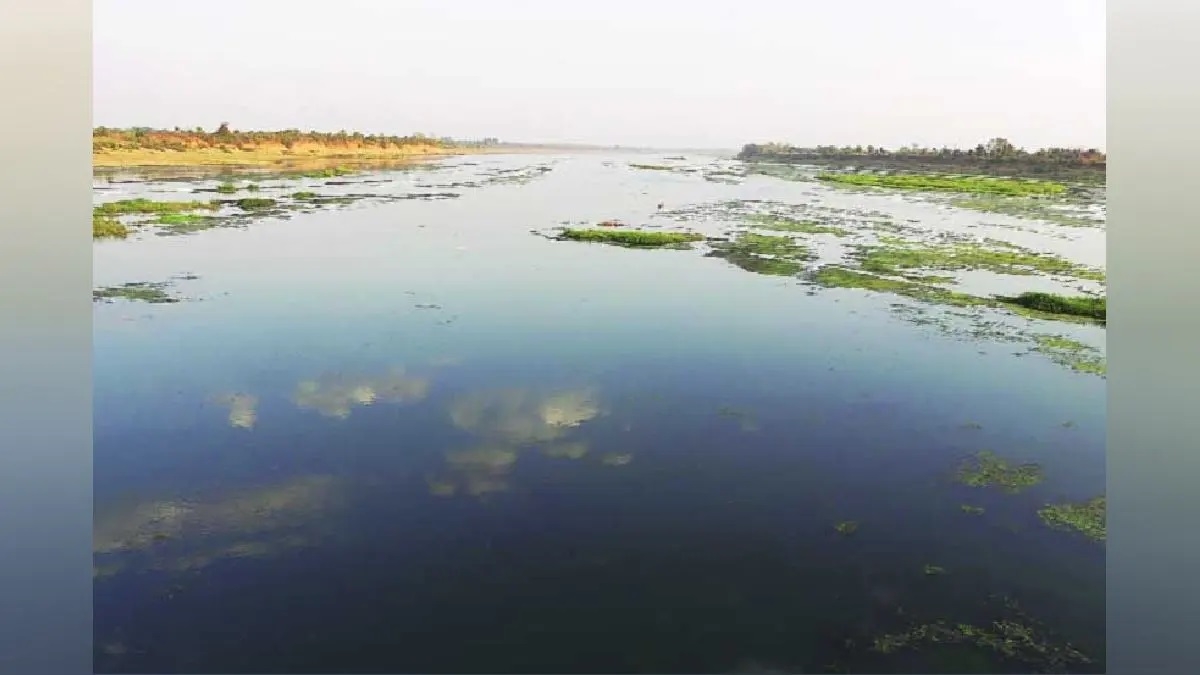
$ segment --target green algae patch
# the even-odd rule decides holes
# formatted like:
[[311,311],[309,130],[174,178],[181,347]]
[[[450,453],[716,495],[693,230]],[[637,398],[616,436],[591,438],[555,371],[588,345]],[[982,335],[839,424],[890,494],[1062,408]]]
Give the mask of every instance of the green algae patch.
[[223,194],[231,194],[236,193],[238,189],[235,184],[230,183],[224,183],[217,186],[216,192]]
[[834,530],[839,534],[845,536],[851,535],[857,532],[859,528],[859,523],[856,521],[842,521],[834,525]]
[[955,475],[956,481],[971,487],[996,487],[1006,492],[1014,494],[1043,482],[1044,476],[1041,466],[1033,463],[1013,464],[989,451],[981,451],[961,464]]
[[959,506],[963,513],[970,515],[982,515],[986,510],[982,507],[967,504],[963,504]]
[[851,232],[843,228],[813,222],[766,214],[752,214],[743,219],[750,227],[773,231],[809,234],[829,234],[837,236],[849,236]]
[[1077,372],[1104,376],[1107,372],[1106,358],[1098,349],[1075,340],[1063,336],[1051,335],[1039,335],[1034,337],[1034,350],[1044,354],[1057,364],[1067,367]]
[[240,209],[248,211],[265,209],[273,207],[277,204],[276,200],[268,198],[245,198],[234,201],[234,204]]
[[1038,627],[1029,623],[1007,619],[1001,619],[984,626],[942,621],[918,625],[904,632],[887,634],[875,638],[871,648],[878,653],[891,654],[925,648],[965,647],[992,654],[1033,669],[1037,672],[1072,672],[1071,665],[1091,663],[1091,659],[1070,644],[1054,642],[1044,635]]
[[93,239],[125,239],[129,234],[129,228],[124,224],[113,218],[93,213]]
[[715,242],[711,244],[712,251],[707,256],[725,260],[747,271],[770,276],[798,276],[803,269],[803,262],[812,258],[812,253],[808,248],[796,242],[792,237],[767,235],[746,232],[738,235],[734,240],[727,242]]
[[817,270],[811,277],[812,282],[827,288],[849,288],[895,294],[921,301],[960,307],[985,306],[996,305],[995,301],[949,290],[934,285],[899,279],[889,279],[840,266],[830,265]]
[[824,173],[816,177],[821,181],[858,187],[870,187],[932,192],[949,192],[971,194],[991,194],[1016,196],[1037,195],[1058,195],[1066,192],[1067,187],[1060,183],[1021,179],[978,176],[959,176],[916,174],[898,174],[882,175],[876,174]]
[[93,295],[93,301],[110,302],[117,300],[122,300],[155,304],[167,304],[179,302],[179,299],[166,292],[167,284],[159,282],[130,282],[125,284],[95,289]]
[[220,208],[220,202],[212,201],[156,201],[142,198],[103,203],[94,207],[93,214],[103,216],[113,216],[139,214],[158,215],[162,214],[183,213],[204,210],[216,210]]
[[953,207],[987,213],[991,213],[1025,219],[1041,221],[1065,227],[1092,227],[1101,228],[1105,226],[1105,222],[1092,216],[1087,212],[1075,209],[1063,209],[1069,205],[1059,200],[1049,200],[1039,197],[991,195],[960,197],[950,200],[949,204]]
[[655,232],[636,230],[593,229],[568,229],[563,230],[559,236],[560,239],[573,241],[602,243],[627,247],[642,248],[669,247],[689,247],[692,242],[702,241],[704,236],[696,233],[678,232]]
[[1048,505],[1038,511],[1039,518],[1049,527],[1062,530],[1074,530],[1095,541],[1103,543],[1106,539],[1106,496],[1099,496],[1083,503]]
[[924,564],[923,571],[926,576],[938,576],[946,574],[946,569],[940,566],[929,564]]
[[889,243],[884,245],[865,245],[857,247],[857,256],[863,270],[883,274],[900,276],[903,270],[929,270],[946,271],[981,270],[1010,275],[1032,275],[1039,274],[1062,275],[1090,281],[1105,281],[1104,271],[1074,263],[1053,255],[1036,253],[1010,244],[990,245],[963,243],[944,246],[934,246],[917,244],[897,245]]
[[310,200],[315,198],[318,196],[317,193],[309,191],[297,191],[299,192],[292,193],[291,197],[297,200]]
[[158,234],[184,234],[202,231],[216,227],[222,222],[221,218],[215,216],[198,214],[163,214],[154,223],[168,229]]
[[1106,296],[1069,296],[1040,292],[1027,292],[1014,297],[998,297],[1003,303],[1026,310],[1036,315],[1074,316],[1106,323]]

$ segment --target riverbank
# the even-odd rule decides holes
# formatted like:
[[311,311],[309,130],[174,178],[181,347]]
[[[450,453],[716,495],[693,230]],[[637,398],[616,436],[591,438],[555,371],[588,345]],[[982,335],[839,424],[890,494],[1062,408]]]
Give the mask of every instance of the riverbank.
[[150,166],[273,166],[287,164],[356,163],[405,161],[424,157],[466,154],[493,150],[492,144],[464,143],[418,135],[404,136],[368,135],[344,132],[333,133],[286,131],[233,131],[223,126],[214,132],[195,130],[112,129],[101,127],[93,130],[93,165],[97,167]]

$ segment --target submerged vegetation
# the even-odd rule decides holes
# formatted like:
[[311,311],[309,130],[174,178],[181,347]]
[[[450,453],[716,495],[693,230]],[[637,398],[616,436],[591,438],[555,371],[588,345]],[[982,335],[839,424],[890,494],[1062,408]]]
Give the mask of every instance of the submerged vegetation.
[[[1068,261],[1053,255],[1036,253],[1016,246],[989,246],[973,243],[959,243],[943,246],[921,244],[914,242],[902,242],[898,244],[858,246],[857,255],[863,270],[898,277],[902,270],[935,270],[942,271],[985,270],[1001,274],[1016,275],[1029,275],[1040,274],[1068,276],[1091,281],[1104,281],[1104,272]],[[1049,311],[1047,313],[1071,313]]]
[[859,528],[859,523],[856,521],[843,521],[835,524],[834,529],[837,533],[846,536],[854,534]]
[[276,200],[269,198],[244,198],[236,201],[235,205],[244,210],[255,210],[273,207],[277,204]]
[[751,214],[744,219],[749,226],[760,229],[783,232],[790,232],[808,234],[829,234],[839,236],[848,236],[851,232],[844,228],[822,224],[810,221],[805,221],[767,214]]
[[1035,345],[1034,349],[1050,357],[1054,362],[1080,372],[1103,376],[1107,374],[1106,358],[1095,348],[1078,341],[1061,336],[1041,335],[1034,337]]
[[991,451],[981,451],[971,458],[964,461],[956,472],[956,479],[965,485],[973,487],[996,487],[1008,493],[1018,493],[1043,481],[1044,475],[1040,465],[1032,463],[1020,464],[1013,464],[1001,458]]
[[660,232],[636,230],[596,229],[579,229],[567,228],[562,231],[558,238],[573,241],[602,243],[635,248],[673,247],[684,247],[693,242],[702,241],[705,237],[699,234],[683,232]]
[[1034,668],[1038,672],[1072,672],[1068,668],[1073,665],[1091,663],[1091,659],[1071,645],[1052,641],[1030,622],[1002,618],[986,625],[939,621],[917,625],[903,632],[887,634],[875,638],[872,649],[882,655],[925,648],[946,649],[956,647],[964,647],[1001,657],[1023,668]]
[[1106,496],[1100,496],[1079,504],[1066,504],[1048,505],[1038,511],[1038,515],[1047,526],[1057,529],[1075,530],[1092,540],[1102,542],[1106,540]]
[[813,255],[807,248],[797,243],[792,237],[765,235],[743,232],[730,242],[713,242],[708,256],[723,259],[745,270],[760,274],[776,276],[794,276],[799,274],[803,268],[802,261],[810,259]]
[[161,282],[130,282],[120,285],[101,288],[93,290],[93,300],[110,302],[116,300],[123,300],[156,304],[167,304],[179,302],[180,300],[166,291],[168,284]]

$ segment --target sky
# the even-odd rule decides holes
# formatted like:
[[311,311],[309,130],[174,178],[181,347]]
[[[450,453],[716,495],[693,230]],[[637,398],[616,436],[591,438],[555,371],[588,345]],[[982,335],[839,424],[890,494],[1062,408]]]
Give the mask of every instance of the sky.
[[997,4],[950,0],[690,0],[336,0],[209,0],[199,3],[152,0],[97,0],[94,4],[93,118],[97,126],[213,129],[223,121],[235,129],[289,129],[428,135],[524,142],[567,142],[650,147],[735,148],[752,141],[801,144],[972,146],[998,135],[1026,148],[1057,146],[1105,147],[1106,67],[1105,3],[1101,0],[1008,0]]

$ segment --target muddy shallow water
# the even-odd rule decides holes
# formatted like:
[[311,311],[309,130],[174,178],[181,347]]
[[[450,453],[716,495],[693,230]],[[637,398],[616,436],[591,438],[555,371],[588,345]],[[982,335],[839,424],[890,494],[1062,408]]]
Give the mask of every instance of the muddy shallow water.
[[[1028,349],[1028,335],[1067,335],[1102,352],[1104,328],[991,316],[1012,329],[995,340],[946,327],[980,322],[886,294],[809,286],[800,278],[754,274],[696,250],[635,250],[537,237],[561,224],[607,220],[725,236],[729,217],[671,215],[737,199],[803,206],[867,237],[859,222],[869,212],[916,233],[998,239],[1101,267],[1105,232],[964,210],[892,193],[863,193],[763,176],[712,182],[700,173],[634,169],[625,155],[458,157],[424,169],[327,178],[263,179],[255,198],[314,191],[326,196],[371,194],[345,205],[272,213],[180,236],[158,236],[153,228],[95,246],[95,283],[169,282],[180,303],[97,302],[95,308],[96,668],[102,672],[967,672],[1011,672],[1027,666],[1070,672],[1104,672],[1104,545],[1039,520],[1044,504],[1084,501],[1104,492],[1105,381]],[[1013,652],[972,643],[880,650],[878,639],[941,621],[987,628],[1007,621],[1033,627],[1032,645],[1071,645],[1088,658],[1063,666],[1038,660],[1050,647]],[[984,449],[1015,463],[1038,463],[1045,479],[1020,493],[959,484],[953,474],[963,460]],[[115,182],[97,177],[96,203],[122,199],[206,199],[216,180]],[[1071,289],[1077,282],[966,271],[960,280],[969,293]],[[815,234],[816,265],[839,257],[840,238]],[[416,193],[456,193],[444,199],[388,198]]]

